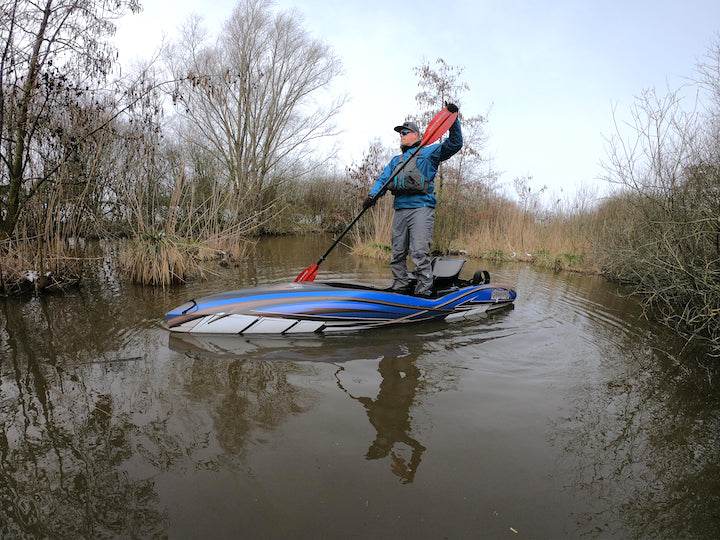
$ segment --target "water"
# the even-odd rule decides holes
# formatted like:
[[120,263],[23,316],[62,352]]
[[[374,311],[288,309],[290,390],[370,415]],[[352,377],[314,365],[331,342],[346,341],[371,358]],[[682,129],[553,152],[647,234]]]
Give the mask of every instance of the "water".
[[[128,286],[108,268],[82,289],[62,296],[0,300],[0,426],[0,537],[341,538],[716,538],[720,536],[720,413],[714,363],[684,354],[673,334],[644,320],[638,306],[600,278],[539,272],[524,266],[489,268],[494,280],[514,285],[520,293],[514,309],[458,324],[435,323],[344,336],[191,338],[169,334],[163,327],[164,312],[194,296],[260,284],[289,281],[325,251],[329,239],[271,239],[260,243],[254,256],[206,281],[164,291]],[[322,266],[319,279],[339,279],[389,284],[386,265],[346,255],[340,246]],[[468,273],[481,266],[471,260]]]

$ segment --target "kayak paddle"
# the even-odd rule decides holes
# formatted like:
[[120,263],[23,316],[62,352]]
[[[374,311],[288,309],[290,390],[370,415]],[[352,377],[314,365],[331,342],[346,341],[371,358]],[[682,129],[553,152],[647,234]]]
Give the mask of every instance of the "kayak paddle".
[[[410,157],[400,168],[396,173],[395,176],[403,169],[420,150],[423,147],[435,142],[450,128],[457,118],[457,112],[450,113],[447,108],[443,108],[430,122],[423,136],[420,144],[413,152]],[[368,209],[364,207],[361,211],[351,222],[319,260],[314,264],[303,270],[294,281],[297,282],[311,282],[315,280],[320,265],[346,234],[355,224],[365,212]],[[384,193],[394,178],[390,178],[376,196],[376,198]]]

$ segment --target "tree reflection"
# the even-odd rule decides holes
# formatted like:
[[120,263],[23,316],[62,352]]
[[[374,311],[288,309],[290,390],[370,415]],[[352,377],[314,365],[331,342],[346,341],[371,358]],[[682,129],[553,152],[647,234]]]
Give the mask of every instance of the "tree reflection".
[[579,384],[568,395],[571,414],[556,425],[554,442],[565,451],[562,466],[575,481],[574,489],[592,499],[589,506],[594,512],[579,516],[579,526],[596,535],[625,536],[629,530],[634,538],[720,538],[720,514],[708,512],[708,508],[720,508],[720,416],[712,385],[712,377],[702,377],[703,369],[692,372],[682,369],[690,360],[676,361],[669,355],[654,348],[653,344],[673,345],[671,334],[659,336],[654,329],[643,335],[640,330],[602,337],[597,341],[608,345],[593,373],[585,358],[577,363]]
[[2,334],[2,391],[0,395],[1,422],[0,427],[0,537],[83,538],[114,537],[121,534],[133,537],[158,536],[165,528],[165,516],[157,507],[157,498],[152,480],[132,478],[119,466],[133,454],[125,422],[113,414],[113,401],[110,395],[89,391],[82,380],[68,376],[40,361],[50,352],[36,342],[36,331],[10,310],[5,310],[5,325]]
[[[242,454],[253,434],[277,428],[289,415],[306,410],[313,396],[289,382],[289,377],[303,371],[296,362],[246,357],[221,362],[189,353],[184,361],[167,363],[158,360],[156,345],[146,338],[142,349],[133,334],[121,329],[124,340],[112,340],[114,331],[104,324],[95,325],[91,340],[99,349],[88,357],[87,321],[77,321],[78,316],[66,313],[57,318],[55,310],[13,310],[4,302],[0,330],[0,538],[31,536],[52,538],[153,537],[164,535],[168,525],[154,479],[158,472],[190,474],[199,469],[240,469]],[[113,362],[114,358],[131,361]]]
[[292,363],[280,361],[273,362],[254,359],[239,359],[230,363],[227,369],[229,390],[221,401],[215,407],[214,421],[218,440],[223,449],[231,453],[240,452],[247,442],[250,434],[256,429],[273,429],[280,425],[289,415],[306,410],[309,397],[306,392],[288,382],[288,375],[299,372],[299,367]]
[[[216,421],[218,436],[226,449],[236,451],[241,448],[253,426],[274,427],[289,414],[305,410],[308,396],[288,383],[287,375],[301,368],[297,362],[317,362],[320,344],[325,343],[321,357],[323,362],[338,363],[341,372],[351,360],[381,356],[378,367],[381,378],[377,398],[351,395],[336,375],[338,385],[353,399],[362,404],[377,435],[364,455],[368,461],[390,457],[390,470],[405,483],[413,482],[426,447],[411,436],[411,410],[418,395],[441,390],[454,379],[445,373],[423,379],[416,363],[418,354],[423,350],[421,338],[406,337],[405,343],[410,343],[417,352],[409,354],[405,347],[398,346],[397,336],[390,335],[385,341],[380,337],[372,347],[361,336],[345,337],[331,347],[321,338],[281,338],[261,337],[246,339],[235,336],[219,336],[183,334],[170,334],[169,345],[174,350],[213,359],[232,359],[228,369],[231,391],[217,408]],[[434,369],[441,372],[445,367],[439,361]],[[248,423],[247,418],[254,418],[255,422]]]

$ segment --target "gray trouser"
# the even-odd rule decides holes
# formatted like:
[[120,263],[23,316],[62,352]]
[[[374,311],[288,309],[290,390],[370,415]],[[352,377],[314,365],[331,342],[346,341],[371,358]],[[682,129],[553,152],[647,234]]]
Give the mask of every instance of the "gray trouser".
[[409,283],[410,278],[407,267],[407,257],[408,251],[415,266],[414,274],[417,279],[415,294],[430,294],[433,280],[432,276],[430,250],[434,226],[435,209],[430,207],[395,210],[392,228],[392,257],[390,265],[393,276],[393,282],[392,287],[398,289],[406,287]]

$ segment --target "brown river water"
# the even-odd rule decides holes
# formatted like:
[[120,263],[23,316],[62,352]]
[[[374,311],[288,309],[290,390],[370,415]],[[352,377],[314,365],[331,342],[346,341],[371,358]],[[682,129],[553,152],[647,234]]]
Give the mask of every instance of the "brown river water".
[[[720,407],[717,362],[684,352],[672,332],[644,320],[639,306],[602,278],[541,272],[524,265],[491,266],[470,260],[462,275],[486,267],[496,281],[517,287],[515,308],[463,323],[432,323],[339,336],[182,339],[164,328],[164,312],[195,296],[256,285],[290,281],[329,247],[331,237],[265,239],[240,266],[224,268],[207,280],[165,290],[135,287],[120,281],[106,262],[81,289],[49,297],[0,300],[0,538],[716,538],[720,537]],[[318,278],[389,285],[387,265],[353,257],[339,246],[322,265]]]

